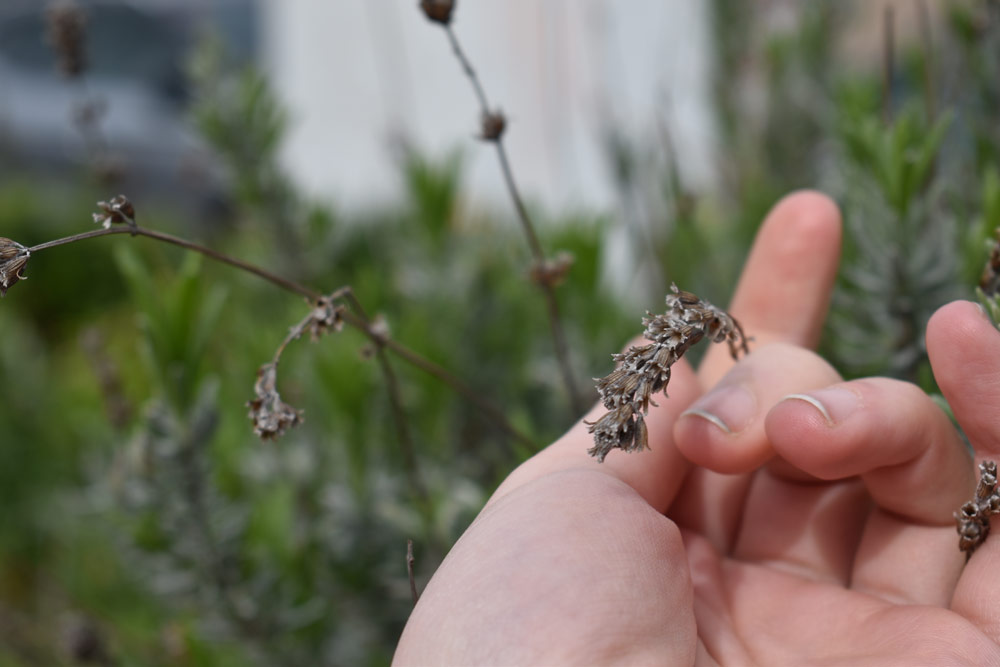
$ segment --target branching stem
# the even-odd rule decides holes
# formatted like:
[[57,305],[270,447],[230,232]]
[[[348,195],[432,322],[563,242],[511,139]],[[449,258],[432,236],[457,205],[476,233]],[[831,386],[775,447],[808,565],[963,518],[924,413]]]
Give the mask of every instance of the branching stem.
[[[550,281],[540,280],[535,281],[543,293],[554,347],[565,386],[574,412],[581,413],[586,410],[586,404],[575,381],[569,355],[569,348],[563,328],[554,286]],[[515,180],[507,155],[501,134],[488,140],[495,146],[504,180],[532,254],[535,265],[539,267],[543,266],[546,260],[544,252],[532,221]],[[450,42],[453,51],[472,87],[478,100],[483,118],[492,113],[483,86],[450,25],[446,23],[443,27]]]
[[[413,350],[373,329],[365,316],[346,311],[341,314],[344,322],[367,336],[378,349],[387,348],[408,363],[440,380],[482,411],[484,415],[505,432],[535,452],[538,448],[534,441],[511,424],[502,411],[464,382],[439,365],[425,358]],[[89,231],[38,244],[27,249],[32,253],[88,239],[112,235],[128,234],[132,236],[142,236],[184,248],[257,276],[288,291],[305,297],[311,302],[316,303],[323,297],[321,293],[252,264],[194,242],[168,234],[140,227],[123,225]],[[286,345],[295,337],[295,327],[278,349],[274,359],[276,364]],[[351,293],[349,288],[342,288],[332,293],[338,297]],[[395,401],[399,398],[397,390],[396,397],[390,399]],[[360,305],[355,298],[353,303]]]

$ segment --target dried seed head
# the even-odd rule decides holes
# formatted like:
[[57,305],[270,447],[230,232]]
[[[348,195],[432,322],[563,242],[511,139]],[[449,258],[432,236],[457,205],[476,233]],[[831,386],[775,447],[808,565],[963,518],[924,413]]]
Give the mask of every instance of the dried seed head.
[[537,284],[555,287],[563,282],[574,260],[573,254],[566,252],[560,252],[554,258],[541,261],[536,263],[532,266],[530,275],[532,280]]
[[46,12],[46,23],[47,41],[56,53],[58,71],[71,79],[82,74],[86,67],[85,48],[86,28],[86,16],[77,3],[71,0],[64,0],[50,6]]
[[313,342],[317,341],[322,335],[332,332],[339,332],[343,327],[343,306],[334,303],[334,299],[325,295],[318,300],[311,314],[306,327]]
[[709,303],[672,285],[672,293],[666,296],[667,313],[653,316],[650,312],[643,320],[645,338],[653,342],[646,345],[630,347],[626,352],[612,356],[620,365],[606,377],[594,380],[605,409],[609,411],[595,422],[589,423],[589,432],[594,435],[594,446],[587,451],[601,462],[612,449],[618,448],[630,452],[648,448],[648,431],[643,417],[651,405],[656,405],[651,396],[661,391],[665,392],[671,376],[671,367],[692,346],[703,338],[716,342],[727,342],[735,359],[740,351],[748,352],[747,341],[738,322],[725,312]]
[[444,25],[449,25],[451,21],[453,12],[455,5],[455,0],[422,0],[419,6],[429,20]]
[[124,195],[119,195],[114,197],[108,202],[101,201],[96,204],[101,211],[91,214],[95,223],[100,224],[106,229],[110,228],[112,224],[128,224],[132,229],[136,227],[134,207],[128,198]]
[[494,112],[484,111],[481,116],[480,133],[479,138],[485,141],[498,141],[502,136],[506,127],[506,119],[504,114],[499,110]]
[[7,290],[20,280],[27,279],[22,273],[30,256],[30,251],[23,245],[4,237],[0,237],[0,297],[5,296]]
[[267,363],[260,367],[254,387],[256,398],[248,402],[250,409],[248,415],[254,423],[254,433],[263,440],[273,439],[283,434],[285,430],[302,422],[301,412],[282,401],[276,387],[276,363]]

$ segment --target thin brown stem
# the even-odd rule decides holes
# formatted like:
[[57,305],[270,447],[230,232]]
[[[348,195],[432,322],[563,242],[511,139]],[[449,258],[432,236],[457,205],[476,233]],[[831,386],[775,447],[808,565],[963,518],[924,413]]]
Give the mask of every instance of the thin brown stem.
[[882,112],[884,125],[890,125],[892,120],[892,92],[894,69],[894,58],[895,44],[894,29],[895,17],[893,5],[887,5],[884,10],[883,21],[883,73]]
[[[551,333],[559,366],[572,408],[577,413],[582,413],[587,407],[574,378],[569,353],[569,348],[561,320],[553,283],[542,280],[536,281],[544,296]],[[535,265],[541,267],[545,262],[545,255],[532,221],[515,180],[506,152],[502,135],[489,139],[495,146],[504,180],[532,254]],[[482,116],[486,118],[491,112],[486,94],[481,82],[449,24],[443,26],[456,56],[479,101]]]
[[316,291],[257,266],[188,240],[168,234],[139,227],[122,226],[90,231],[51,241],[28,248],[28,251],[33,253],[50,248],[91,238],[117,234],[128,234],[148,237],[202,254],[216,261],[227,264],[260,277],[287,290],[301,295],[313,301],[319,299],[322,295]]
[[386,338],[366,325],[363,319],[353,313],[346,311],[342,314],[344,322],[358,329],[376,344],[380,343],[413,366],[429,374],[448,385],[457,393],[475,405],[498,426],[514,438],[534,451],[538,449],[537,444],[529,437],[517,429],[497,407],[485,399],[472,387],[439,365],[423,357],[391,338]]
[[930,11],[926,0],[918,0],[918,18],[924,54],[924,65],[923,69],[924,81],[924,101],[928,124],[933,123],[936,114],[935,101],[934,69],[935,57],[932,35]]
[[451,28],[450,24],[446,24],[444,28],[452,47],[454,53],[470,82],[479,101],[482,111],[489,112],[489,106],[484,89],[476,73],[469,60],[466,56],[456,36]]
[[[377,340],[373,339],[376,358],[385,381],[405,467],[409,483],[414,494],[426,508],[429,502],[429,494],[420,474],[416,450],[403,403],[399,381],[385,351],[385,340],[380,336]],[[371,321],[360,301],[350,287],[344,287],[343,297],[364,321],[367,330],[371,329]]]
[[[533,451],[537,450],[537,444],[511,424],[502,411],[481,396],[471,387],[439,365],[423,357],[416,352],[390,338],[386,338],[373,330],[365,318],[345,310],[342,314],[345,323],[359,330],[377,345],[383,345],[412,365],[440,380],[477,407],[500,428]],[[323,297],[320,293],[293,281],[284,278],[259,267],[185,239],[139,227],[119,226],[106,229],[97,229],[42,243],[28,248],[28,252],[34,253],[83,240],[105,236],[125,234],[143,236],[178,246],[204,255],[212,259],[250,273],[270,282],[286,290],[306,297],[312,304],[317,302]],[[340,296],[339,290],[333,294]]]

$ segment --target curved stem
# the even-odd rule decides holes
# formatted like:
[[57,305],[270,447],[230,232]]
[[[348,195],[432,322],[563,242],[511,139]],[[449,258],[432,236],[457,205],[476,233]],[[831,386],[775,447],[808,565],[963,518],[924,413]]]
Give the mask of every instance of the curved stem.
[[[387,348],[407,362],[443,382],[476,406],[501,429],[535,452],[538,448],[535,442],[512,425],[501,410],[482,397],[470,386],[440,366],[391,338],[387,338],[372,330],[366,317],[345,310],[342,314],[344,322],[365,334],[380,349]],[[30,254],[83,240],[105,236],[127,234],[134,236],[143,236],[190,250],[257,276],[291,292],[302,295],[314,303],[324,297],[321,293],[254,265],[186,239],[136,226],[120,226],[85,232],[38,244],[27,249]],[[285,346],[300,333],[311,316],[299,323],[282,343],[274,359],[276,364]],[[351,294],[353,304],[360,305],[349,288],[342,288],[330,294],[334,298]]]
[[[563,381],[566,388],[572,409],[581,415],[586,409],[586,403],[574,379],[568,346],[562,324],[554,287],[550,282],[540,280],[535,282],[544,294],[550,330]],[[535,265],[540,268],[545,263],[545,255],[533,223],[521,195],[513,174],[501,135],[490,139],[495,146],[504,180],[532,254]],[[490,112],[488,101],[481,82],[450,25],[445,23],[444,29],[456,56],[477,97],[484,119]]]
[[123,226],[90,231],[51,241],[28,248],[28,252],[35,252],[91,238],[117,234],[128,234],[132,236],[144,236],[200,253],[212,259],[235,267],[258,276],[284,289],[301,295],[313,301],[319,299],[322,295],[316,291],[257,266],[191,241],[168,234],[139,227]]

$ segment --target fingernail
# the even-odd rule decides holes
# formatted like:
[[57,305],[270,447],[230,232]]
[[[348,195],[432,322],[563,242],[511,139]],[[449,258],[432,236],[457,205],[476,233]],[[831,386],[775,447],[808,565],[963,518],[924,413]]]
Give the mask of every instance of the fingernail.
[[718,388],[705,395],[697,401],[681,415],[693,415],[701,418],[713,424],[725,433],[730,434],[742,431],[752,419],[756,411],[756,401],[752,393],[745,387],[741,385],[731,385]]
[[842,422],[859,408],[860,398],[853,392],[845,388],[834,387],[812,391],[807,394],[790,394],[782,400],[798,400],[808,403],[818,410],[828,424],[832,426]]

